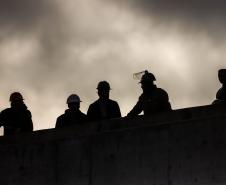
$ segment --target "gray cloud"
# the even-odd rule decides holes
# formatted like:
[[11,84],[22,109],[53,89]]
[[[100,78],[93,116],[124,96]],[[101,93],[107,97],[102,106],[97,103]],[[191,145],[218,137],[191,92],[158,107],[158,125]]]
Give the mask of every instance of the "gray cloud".
[[25,0],[16,1],[10,0],[1,0],[0,3],[1,4],[0,9],[0,23],[1,27],[14,32],[19,32],[22,30],[27,31],[25,30],[34,29],[34,26],[43,21],[43,18],[46,18],[50,14],[52,13],[54,8],[53,6],[54,4],[47,1],[42,0],[38,1],[32,0],[33,1]]
[[189,1],[183,0],[173,0],[169,1],[165,0],[130,0],[122,1],[118,0],[114,1],[110,0],[108,1],[111,5],[116,3],[118,7],[129,10],[135,14],[143,17],[149,18],[153,21],[156,26],[165,26],[169,29],[175,28],[180,29],[185,32],[193,32],[193,34],[197,34],[199,32],[207,34],[212,38],[221,40],[222,36],[224,36],[226,11],[226,2],[222,0],[214,0],[216,1],[208,0],[193,0]]
[[[167,21],[173,19],[173,20],[178,19],[176,20],[185,19],[190,19],[194,21],[204,21],[206,22],[219,20],[223,21],[224,18],[226,14],[225,11],[226,5],[225,1],[221,0],[214,0],[216,1],[208,0],[193,0],[189,1],[183,0],[173,0],[169,1],[165,0],[130,0],[126,1],[122,1],[124,2],[118,1],[118,3],[121,7],[122,6],[128,7],[150,15],[155,15],[163,18]],[[117,2],[117,1],[109,1],[112,2]]]
[[170,15],[175,16],[180,18],[182,14],[183,15],[191,17],[202,18],[206,18],[211,19],[215,17],[220,17],[225,14],[225,1],[221,0],[212,1],[210,0],[193,0],[189,1],[183,0],[174,0],[170,1],[162,0],[150,0],[152,1],[147,0],[143,0],[138,2],[137,0],[133,0],[132,3],[138,7],[140,7],[145,11],[151,11],[156,13],[162,16],[166,15]]
[[140,92],[139,85],[132,78],[132,74],[145,69],[149,69],[156,74],[158,85],[168,90],[173,107],[191,106],[210,103],[214,97],[217,86],[216,70],[225,65],[224,61],[226,44],[225,40],[221,36],[224,25],[223,18],[225,14],[223,1],[215,4],[211,1],[207,1],[203,4],[196,1],[176,1],[150,0],[116,1],[90,0],[86,1],[78,0],[55,1],[47,0],[32,1],[28,0],[15,1],[11,0],[0,0],[0,85],[2,90],[1,109],[7,105],[9,93],[15,90],[20,90],[24,93],[33,113],[36,129],[53,127],[56,117],[64,111],[66,97],[72,92],[78,93],[83,100],[82,107],[84,113],[89,104],[97,98],[96,89],[97,82],[104,79],[109,81],[112,86],[112,97],[120,102],[124,116],[136,101]]
[[[224,52],[226,45],[226,39],[224,38],[226,23],[225,24],[226,10],[226,2],[222,0],[218,0],[214,1],[210,0],[193,0],[189,1],[183,0],[174,0],[170,1],[164,0],[143,0],[113,1],[109,0],[109,4],[114,4],[116,3],[118,7],[131,12],[141,20],[145,20],[145,24],[154,25],[148,27],[150,32],[146,34],[152,35],[153,27],[162,33],[162,37],[158,38],[163,41],[167,36],[175,41],[175,43],[179,43],[180,47],[175,49],[179,52],[185,52],[178,59],[182,60],[176,62],[179,67],[181,63],[185,64],[186,68],[179,70],[177,66],[167,68],[168,73],[174,76],[173,81],[180,79],[183,80],[181,82],[177,81],[175,87],[173,83],[168,80],[167,76],[163,75],[167,80],[161,82],[171,90],[174,102],[179,102],[180,98],[183,101],[189,97],[190,97],[186,104],[192,105],[206,104],[207,97],[210,97],[214,95],[212,89],[216,89],[216,76],[218,69],[226,66],[225,56]],[[168,53],[162,50],[163,55]],[[166,54],[164,60],[168,60]],[[161,63],[163,59],[159,59],[159,63]],[[183,89],[177,88],[183,86]],[[169,50],[173,50],[170,47]],[[172,84],[169,86],[166,84]],[[175,89],[172,87],[176,88],[176,94]]]
[[[60,1],[37,1],[31,2],[26,0],[18,2],[8,1],[2,2],[0,13],[1,20],[0,29],[0,60],[1,66],[0,70],[1,80],[1,88],[4,92],[2,98],[2,109],[7,105],[9,93],[15,90],[22,91],[25,95],[26,100],[30,103],[34,110],[35,128],[52,127],[57,116],[63,112],[66,96],[73,92],[80,94],[86,102],[93,101],[96,97],[96,85],[99,80],[107,79],[110,80],[115,78],[113,74],[122,69],[124,65],[117,61],[121,57],[117,54],[123,46],[119,46],[123,39],[121,34],[111,29],[111,24],[108,19],[103,16],[109,12],[102,12],[98,14],[94,12],[89,13],[89,9],[85,10],[89,3],[92,11],[98,3],[86,2],[77,1],[77,2],[69,1],[65,4]],[[55,110],[54,117],[51,114],[51,110]],[[43,107],[47,108],[49,112],[44,111]],[[86,103],[84,110],[88,107],[88,103]],[[82,7],[76,7],[77,3]],[[102,22],[98,19],[101,18]]]

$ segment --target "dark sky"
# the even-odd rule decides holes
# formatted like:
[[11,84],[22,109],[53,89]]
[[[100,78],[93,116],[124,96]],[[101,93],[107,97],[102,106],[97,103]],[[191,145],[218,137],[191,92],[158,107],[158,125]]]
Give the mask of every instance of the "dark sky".
[[225,32],[226,2],[217,0],[213,1],[207,0],[198,1],[172,0],[69,0],[62,1],[58,0],[22,0],[18,1],[12,0],[0,0],[0,87],[1,91],[0,102],[1,110],[9,105],[8,98],[11,91],[19,91],[24,94],[26,103],[32,112],[36,130],[55,126],[56,117],[63,113],[66,107],[66,97],[72,93],[77,93],[83,101],[81,107],[82,111],[86,112],[88,105],[96,99],[96,85],[101,80],[108,80],[112,87],[111,97],[119,102],[124,116],[136,102],[141,91],[138,83],[132,77],[134,73],[147,69],[155,74],[157,79],[157,85],[168,91],[173,108],[179,108],[209,104],[214,100],[216,91],[220,86],[217,80],[217,69],[226,67],[225,54],[226,45]]

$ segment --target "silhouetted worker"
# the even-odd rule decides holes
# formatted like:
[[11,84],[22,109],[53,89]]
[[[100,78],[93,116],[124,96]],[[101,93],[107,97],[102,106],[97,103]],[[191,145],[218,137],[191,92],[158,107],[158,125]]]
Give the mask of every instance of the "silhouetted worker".
[[144,115],[151,115],[171,110],[171,106],[170,104],[168,95],[166,91],[160,88],[156,88],[158,87],[154,84],[155,78],[155,76],[147,71],[146,70],[140,81],[143,92],[139,98],[138,102],[136,104],[133,108],[128,114],[127,116],[131,116],[130,117],[139,115],[143,110]]
[[87,116],[83,113],[80,110],[80,101],[81,103],[79,96],[75,94],[71,94],[67,99],[67,102],[68,108],[65,112],[65,113],[58,117],[56,123],[56,128],[60,128],[73,125],[80,125],[85,123],[86,121],[87,123]]
[[24,103],[22,95],[18,92],[15,92],[10,95],[11,108],[8,108],[4,110],[0,113],[0,122],[2,127],[3,125],[4,129],[4,135],[11,135],[19,133],[28,132],[32,132],[33,130],[33,125],[31,113],[27,108],[27,107]]
[[226,104],[226,69],[220,69],[218,72],[218,76],[219,80],[222,85],[222,86],[218,91],[216,95],[216,100],[212,103],[215,104]]
[[121,114],[119,106],[117,102],[110,99],[109,100],[110,87],[109,83],[106,81],[101,81],[100,83],[99,81],[98,87],[97,87],[99,99],[90,105],[88,109],[87,115],[89,119],[89,120],[94,121],[102,120],[106,119],[117,118],[121,117]]

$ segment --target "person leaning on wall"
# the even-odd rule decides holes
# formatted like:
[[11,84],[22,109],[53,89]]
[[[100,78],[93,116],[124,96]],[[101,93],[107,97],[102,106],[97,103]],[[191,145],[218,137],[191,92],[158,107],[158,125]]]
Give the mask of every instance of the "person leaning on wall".
[[156,80],[155,76],[147,71],[144,71],[144,73],[141,78],[140,84],[143,91],[138,100],[138,101],[131,111],[127,114],[127,117],[133,117],[139,115],[143,110],[144,115],[151,115],[168,111],[171,111],[171,104],[170,104],[168,95],[166,91],[162,89],[157,87],[154,83]]
[[2,127],[3,125],[4,129],[4,135],[11,135],[20,133],[31,132],[33,131],[33,125],[31,112],[28,110],[26,105],[25,105],[23,96],[18,92],[13,92],[10,96],[9,100],[11,104],[11,107],[4,110],[0,113],[0,122]]

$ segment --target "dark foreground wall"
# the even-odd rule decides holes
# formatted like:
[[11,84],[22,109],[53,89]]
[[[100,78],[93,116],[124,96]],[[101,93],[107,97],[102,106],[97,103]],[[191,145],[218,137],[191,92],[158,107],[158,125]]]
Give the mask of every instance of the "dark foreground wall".
[[91,123],[87,124],[85,128],[70,128],[56,131],[55,129],[35,132],[33,135],[20,135],[13,137],[4,137],[0,138],[0,184],[3,185],[226,185],[226,108],[206,106],[174,111],[168,114],[158,115],[154,117],[140,117],[133,119],[112,120],[107,122]]

